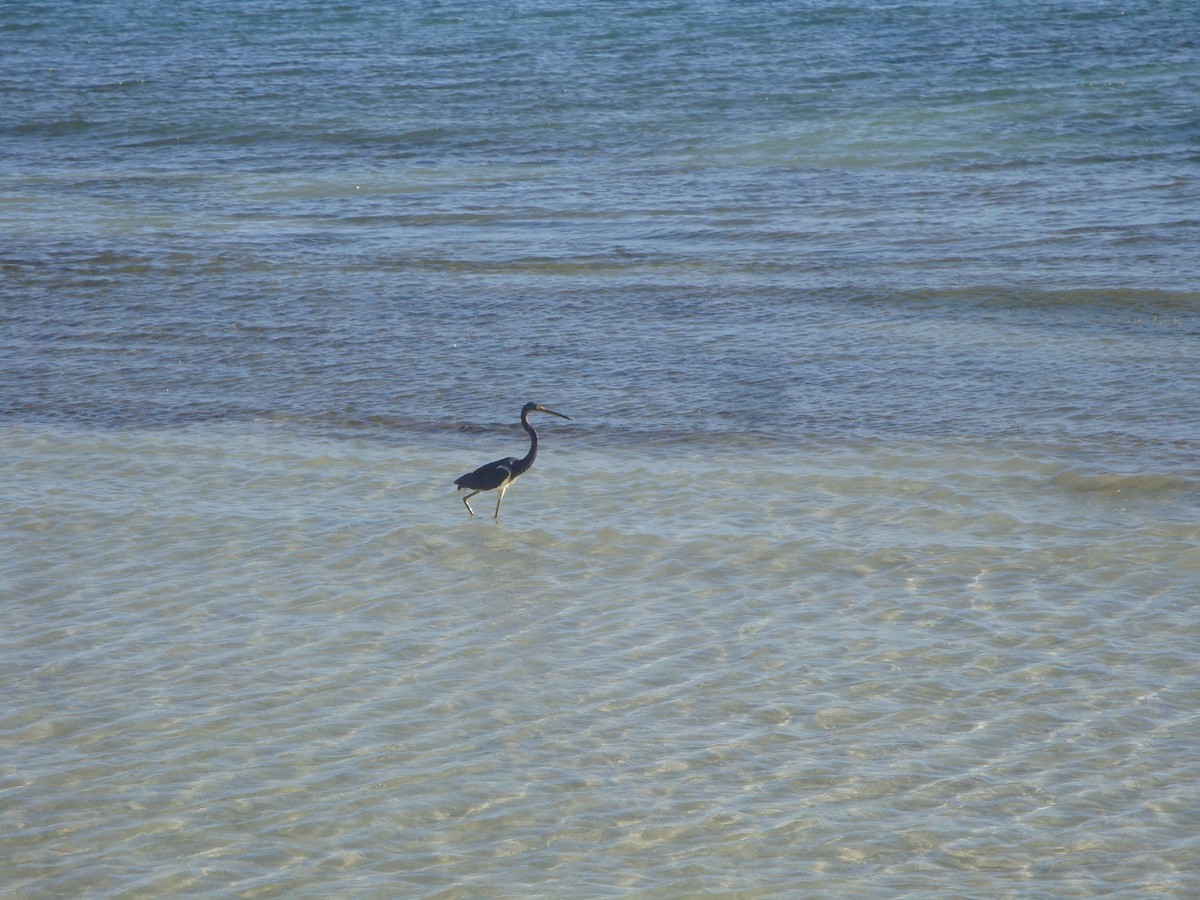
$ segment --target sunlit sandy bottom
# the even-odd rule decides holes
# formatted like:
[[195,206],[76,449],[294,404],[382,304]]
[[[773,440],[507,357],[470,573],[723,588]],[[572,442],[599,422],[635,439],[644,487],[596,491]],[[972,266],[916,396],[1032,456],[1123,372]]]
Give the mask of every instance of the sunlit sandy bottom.
[[[1079,486],[1065,461],[931,448],[922,454],[822,447],[726,456],[555,452],[510,490],[500,522],[469,518],[448,484],[455,473],[416,468],[417,450],[380,441],[319,438],[277,427],[226,426],[114,434],[20,429],[3,433],[6,562],[0,837],[9,889],[41,895],[214,893],[251,896],[424,896],[782,894],[1040,895],[1039,884],[1073,892],[1186,893],[1195,876],[1200,633],[1192,613],[1200,531],[1183,516],[1197,489],[1188,482]],[[446,454],[470,458],[469,440]]]

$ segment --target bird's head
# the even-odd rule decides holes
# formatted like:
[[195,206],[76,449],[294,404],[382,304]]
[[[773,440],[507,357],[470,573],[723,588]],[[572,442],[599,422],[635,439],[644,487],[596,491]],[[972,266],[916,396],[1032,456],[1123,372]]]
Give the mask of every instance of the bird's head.
[[523,408],[522,413],[522,417],[526,416],[531,412],[537,412],[549,414],[570,420],[570,417],[566,415],[547,408],[539,404],[532,402],[528,402]]

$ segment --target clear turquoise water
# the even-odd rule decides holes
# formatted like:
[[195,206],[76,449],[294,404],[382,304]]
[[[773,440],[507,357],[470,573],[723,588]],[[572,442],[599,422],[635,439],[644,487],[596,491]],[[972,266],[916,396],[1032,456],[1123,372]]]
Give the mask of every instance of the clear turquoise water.
[[[0,11],[0,536],[8,550],[0,560],[0,886],[15,896],[1193,896],[1197,891],[1200,707],[1200,366],[1200,189],[1200,13],[1191,3],[814,3],[478,4],[430,4],[6,4]],[[544,420],[538,465],[507,494],[500,522],[468,518],[450,482],[481,463],[526,449],[515,415],[532,398],[574,417]]]

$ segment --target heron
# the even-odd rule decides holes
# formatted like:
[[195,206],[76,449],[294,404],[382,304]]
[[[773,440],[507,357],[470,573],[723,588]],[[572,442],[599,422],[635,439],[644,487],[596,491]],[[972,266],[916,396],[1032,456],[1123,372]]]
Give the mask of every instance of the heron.
[[531,412],[539,412],[570,420],[570,417],[533,402],[527,402],[522,409],[520,419],[521,425],[530,437],[530,449],[524,458],[506,457],[484,465],[458,478],[454,482],[458,490],[467,490],[472,492],[463,497],[463,501],[471,516],[476,515],[468,501],[477,494],[486,491],[497,490],[499,494],[494,515],[496,522],[505,492],[512,483],[532,466],[537,454],[539,438],[537,433],[527,420]]

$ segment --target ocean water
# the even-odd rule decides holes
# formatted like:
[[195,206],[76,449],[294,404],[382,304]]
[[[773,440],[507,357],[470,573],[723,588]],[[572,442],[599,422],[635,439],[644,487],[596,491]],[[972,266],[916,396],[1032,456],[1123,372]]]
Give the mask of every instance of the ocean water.
[[[11,3],[0,9],[0,893],[14,897],[1195,897],[1200,889],[1200,7],[1185,0],[952,2],[337,3]],[[469,518],[452,479],[529,445],[516,417],[531,398],[573,418],[536,417],[542,452],[494,519],[488,494]]]

